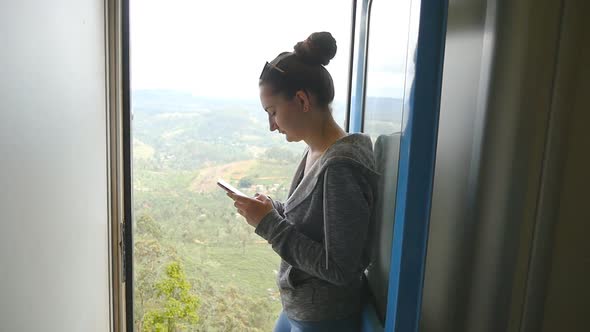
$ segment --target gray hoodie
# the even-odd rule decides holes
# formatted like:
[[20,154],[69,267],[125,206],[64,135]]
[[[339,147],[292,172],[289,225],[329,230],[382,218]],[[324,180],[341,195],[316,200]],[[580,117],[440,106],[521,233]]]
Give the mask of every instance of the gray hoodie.
[[377,174],[374,170],[374,159],[371,140],[364,134],[351,134],[333,143],[303,177],[307,151],[294,176],[286,203],[273,201],[274,209],[262,219],[255,232],[269,242],[282,259],[278,276],[278,284],[284,311],[293,320],[312,321],[344,318],[361,311],[362,286],[362,274],[368,263],[368,237],[369,223],[372,217],[376,191]]

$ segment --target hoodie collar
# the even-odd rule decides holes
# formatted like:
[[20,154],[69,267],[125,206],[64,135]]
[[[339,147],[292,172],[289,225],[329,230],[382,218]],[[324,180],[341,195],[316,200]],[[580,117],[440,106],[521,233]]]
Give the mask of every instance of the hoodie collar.
[[285,213],[287,213],[306,199],[314,190],[320,176],[328,165],[341,162],[348,163],[366,170],[372,173],[376,173],[374,169],[374,160],[371,140],[367,135],[355,133],[356,134],[350,134],[340,139],[330,146],[308,171],[305,175],[303,175],[309,150],[306,150],[304,156],[299,165],[293,179],[299,179],[303,176],[298,185],[296,180],[291,187],[289,197],[285,203]]

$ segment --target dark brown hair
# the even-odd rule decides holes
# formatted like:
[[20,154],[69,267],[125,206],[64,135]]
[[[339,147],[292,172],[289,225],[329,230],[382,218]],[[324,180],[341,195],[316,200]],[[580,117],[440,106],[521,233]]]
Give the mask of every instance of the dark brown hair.
[[328,64],[335,55],[337,50],[336,41],[329,32],[317,32],[310,35],[305,41],[299,42],[294,46],[294,52],[284,52],[278,55],[274,60],[270,62],[270,66],[266,66],[260,77],[259,85],[265,85],[270,87],[274,94],[281,94],[287,98],[293,98],[297,91],[302,90],[312,94],[316,97],[317,103],[322,107],[330,105],[334,98],[334,88],[333,81],[331,76],[324,66]]

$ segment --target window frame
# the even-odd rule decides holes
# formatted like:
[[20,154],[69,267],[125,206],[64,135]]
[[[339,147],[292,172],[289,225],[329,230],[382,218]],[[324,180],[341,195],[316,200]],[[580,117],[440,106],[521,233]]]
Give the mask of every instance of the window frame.
[[[114,81],[110,84],[115,86],[119,94],[117,107],[121,115],[120,126],[114,129],[118,131],[116,137],[117,143],[121,144],[120,161],[122,179],[119,180],[122,193],[122,218],[116,218],[115,224],[118,234],[114,236],[111,251],[117,259],[113,260],[113,273],[121,275],[112,278],[116,293],[113,297],[113,309],[119,313],[120,317],[115,316],[114,324],[116,332],[124,326],[126,331],[134,331],[135,325],[134,319],[133,244],[133,191],[132,134],[131,88],[130,55],[130,5],[129,0],[106,0],[112,9],[106,13],[107,19],[113,22],[108,42],[113,44],[114,53],[109,55],[109,59],[116,65],[116,74],[110,78]],[[351,111],[350,96],[352,90],[351,85],[351,75],[353,68],[356,8],[357,0],[351,0],[351,49],[349,55],[349,73],[347,89],[347,103],[345,113],[344,126],[348,132]]]
[[[419,32],[417,39],[417,52],[413,90],[409,109],[403,111],[408,118],[407,124],[402,133],[396,203],[394,233],[385,326],[380,326],[375,309],[368,306],[363,313],[363,327],[365,331],[417,331],[420,318],[421,300],[432,191],[442,76],[442,69],[448,0],[438,1],[414,0],[420,2]],[[114,8],[106,13],[108,21],[113,18],[117,22],[115,32],[109,31],[108,43],[120,48],[109,53],[108,60],[121,64],[117,74],[109,80],[120,84],[114,86],[120,93],[120,120],[119,135],[115,136],[122,149],[120,162],[122,175],[121,185],[123,206],[122,213],[123,220],[115,219],[117,233],[121,225],[119,237],[113,236],[112,253],[119,253],[122,263],[120,285],[114,291],[123,291],[124,295],[114,293],[114,300],[119,306],[124,300],[124,316],[121,309],[121,320],[114,320],[115,329],[124,325],[127,331],[134,331],[133,310],[133,245],[132,222],[133,218],[131,101],[130,86],[129,0],[107,0],[107,4]],[[347,132],[362,132],[364,128],[364,107],[365,101],[371,0],[352,0],[351,41],[347,105],[345,122]],[[117,273],[118,260],[112,259],[113,273]]]

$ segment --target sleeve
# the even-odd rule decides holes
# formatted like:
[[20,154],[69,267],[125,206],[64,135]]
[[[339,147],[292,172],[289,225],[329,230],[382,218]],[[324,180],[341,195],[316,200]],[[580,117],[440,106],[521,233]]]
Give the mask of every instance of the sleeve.
[[284,216],[284,203],[281,202],[277,200],[275,200],[269,196],[268,196],[272,203],[273,207],[278,213],[280,216]]
[[324,243],[316,242],[299,231],[288,219],[281,215],[274,209],[262,219],[255,232],[269,242],[274,250],[288,263],[294,267],[314,276],[337,285],[346,285],[358,277],[366,238],[368,231],[370,212],[370,195],[371,189],[367,181],[354,170],[353,166],[343,164],[329,166],[324,173],[324,196],[323,203],[324,225]]

